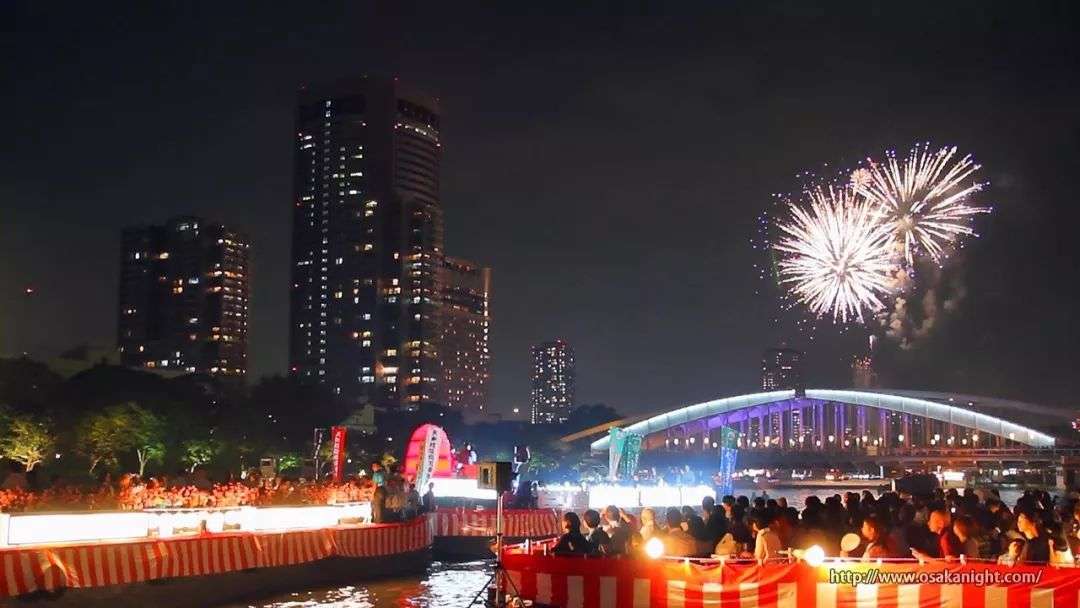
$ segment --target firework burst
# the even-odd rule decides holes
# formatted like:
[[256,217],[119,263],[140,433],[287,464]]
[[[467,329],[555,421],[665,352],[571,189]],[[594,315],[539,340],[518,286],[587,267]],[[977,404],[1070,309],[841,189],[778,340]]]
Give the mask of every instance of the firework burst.
[[784,256],[778,264],[780,281],[788,285],[792,295],[818,317],[831,315],[834,321],[845,323],[851,320],[865,321],[864,312],[877,312],[885,307],[884,301],[892,290],[893,255],[891,226],[881,222],[875,206],[869,202],[856,196],[851,188],[819,187],[807,192],[810,204],[808,208],[795,204],[790,206],[791,220],[777,225],[782,235],[773,248]]
[[969,204],[969,198],[983,189],[984,184],[975,181],[974,175],[980,168],[969,155],[956,159],[956,147],[945,147],[933,153],[927,145],[913,147],[904,161],[897,160],[895,153],[887,153],[884,163],[869,161],[867,166],[851,173],[851,185],[857,195],[864,197],[876,207],[882,222],[890,226],[897,248],[901,250],[908,266],[912,266],[919,252],[923,252],[939,265],[951,247],[965,237],[974,235],[973,215],[991,212],[990,208]]

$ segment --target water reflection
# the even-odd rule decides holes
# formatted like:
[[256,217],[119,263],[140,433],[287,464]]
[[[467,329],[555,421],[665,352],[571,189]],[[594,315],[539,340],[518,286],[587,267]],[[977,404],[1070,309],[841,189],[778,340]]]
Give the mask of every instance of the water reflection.
[[233,607],[246,606],[250,608],[390,608],[447,608],[464,607],[486,583],[492,572],[492,562],[488,560],[469,562],[433,562],[422,576],[379,580],[361,584],[288,593]]

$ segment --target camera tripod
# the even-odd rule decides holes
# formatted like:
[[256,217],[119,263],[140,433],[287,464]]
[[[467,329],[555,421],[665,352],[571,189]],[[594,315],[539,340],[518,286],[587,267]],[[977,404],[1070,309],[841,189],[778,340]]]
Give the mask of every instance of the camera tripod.
[[520,592],[505,570],[502,564],[504,520],[503,513],[503,495],[501,492],[497,499],[495,546],[496,559],[494,571],[473,599],[466,606],[473,607],[485,592],[489,592],[484,604],[486,608],[504,608],[507,606],[506,599],[505,586],[507,582],[517,596]]

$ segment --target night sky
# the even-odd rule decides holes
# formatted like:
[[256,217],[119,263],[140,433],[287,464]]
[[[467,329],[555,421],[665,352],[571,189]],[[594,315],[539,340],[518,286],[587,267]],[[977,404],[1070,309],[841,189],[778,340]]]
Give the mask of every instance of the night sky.
[[947,274],[967,294],[930,334],[906,351],[885,340],[879,357],[887,383],[902,389],[946,389],[1072,406],[1079,384],[1076,227],[1080,218],[1080,5],[1070,2],[790,2],[709,2],[681,13],[631,14],[613,4],[493,3],[468,14],[448,3],[350,2],[142,2],[4,2],[3,139],[0,167],[1,351],[47,355],[82,342],[114,344],[120,227],[192,212],[235,224],[252,236],[253,284],[249,356],[254,376],[286,369],[293,104],[299,84],[365,72],[395,75],[439,95],[443,111],[443,197],[448,252],[493,266],[493,406],[497,411],[528,404],[529,344],[562,336],[578,351],[579,403],[604,402],[626,412],[638,412],[755,389],[761,349],[784,340],[808,350],[811,386],[847,386],[850,357],[861,349],[867,331],[820,330],[813,342],[773,325],[753,264],[765,260],[749,246],[756,218],[774,192],[793,189],[798,170],[848,164],[892,146],[904,150],[917,140],[956,145],[981,161],[995,213],[978,219],[982,237],[967,247]]

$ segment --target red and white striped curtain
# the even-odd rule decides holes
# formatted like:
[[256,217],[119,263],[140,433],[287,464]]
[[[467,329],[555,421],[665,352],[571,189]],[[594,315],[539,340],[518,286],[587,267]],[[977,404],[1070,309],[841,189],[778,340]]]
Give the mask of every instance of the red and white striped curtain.
[[[496,510],[440,509],[431,514],[435,536],[494,536],[496,531]],[[505,536],[519,538],[538,538],[561,534],[560,513],[553,509],[536,509],[532,510],[504,510]]]
[[15,596],[39,590],[54,590],[65,587],[76,588],[95,587],[177,577],[217,574],[254,568],[300,564],[332,556],[369,557],[404,553],[429,548],[432,542],[431,527],[427,519],[421,518],[409,523],[269,533],[227,533],[188,538],[74,545],[54,548],[44,547],[0,550],[0,596]]
[[506,554],[503,563],[510,575],[509,591],[543,605],[565,608],[986,608],[1075,608],[1080,606],[1080,567],[1004,567],[986,563],[920,565],[913,563],[834,565],[838,568],[877,569],[881,572],[918,572],[924,574],[979,575],[983,577],[1035,573],[1039,582],[972,584],[842,584],[829,581],[831,564],[814,568],[804,563],[744,564],[697,563],[688,561],[603,558],[579,558]]

